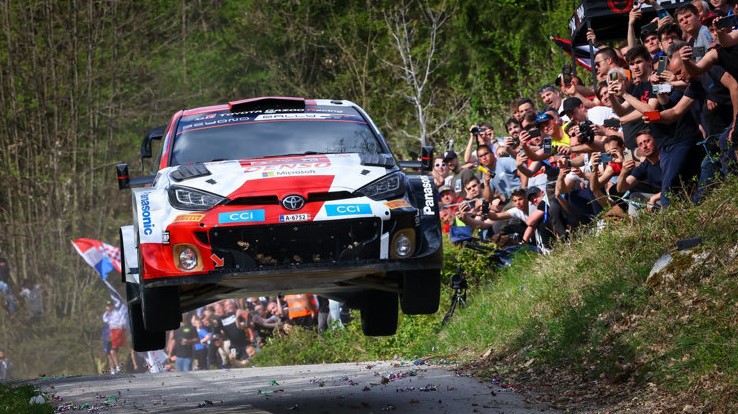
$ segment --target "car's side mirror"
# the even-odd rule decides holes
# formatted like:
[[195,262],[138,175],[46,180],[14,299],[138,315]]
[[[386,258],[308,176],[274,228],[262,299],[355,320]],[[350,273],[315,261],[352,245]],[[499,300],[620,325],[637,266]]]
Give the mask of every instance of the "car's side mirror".
[[433,146],[421,146],[421,152],[420,161],[400,161],[399,164],[401,168],[418,170],[425,171],[432,171],[434,159],[433,154]]
[[143,140],[141,145],[140,154],[141,158],[152,158],[152,144],[151,144],[153,140],[161,140],[164,135],[166,127],[164,126],[160,126],[149,131]]
[[432,171],[433,167],[434,160],[433,153],[433,146],[421,146],[421,167],[423,171]]
[[116,164],[116,172],[119,190],[123,190],[128,189],[132,187],[141,187],[151,185],[154,181],[155,175],[130,178],[128,168],[128,164],[124,163]]

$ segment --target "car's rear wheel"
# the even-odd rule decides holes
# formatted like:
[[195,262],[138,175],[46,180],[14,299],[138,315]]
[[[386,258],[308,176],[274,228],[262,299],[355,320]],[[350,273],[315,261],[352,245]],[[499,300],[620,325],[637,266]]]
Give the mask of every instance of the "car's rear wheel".
[[144,324],[140,300],[136,300],[140,296],[138,285],[131,283],[127,283],[126,287],[128,299],[128,315],[133,348],[136,352],[142,352],[163,349],[166,343],[166,332],[153,332],[145,329]]
[[[180,291],[178,286],[153,287],[149,288],[142,286],[140,288],[141,307],[143,316],[144,326],[146,330],[154,332],[179,329],[182,318],[180,304]],[[142,259],[139,255],[139,263],[140,281],[144,280],[145,265]]]
[[400,296],[401,306],[403,313],[411,315],[422,314],[432,314],[438,311],[440,299],[440,284],[441,274],[440,270],[416,270],[405,272],[402,292]]
[[376,291],[367,292],[360,309],[362,330],[365,335],[370,336],[390,336],[395,334],[398,324],[398,301],[397,294],[392,292]]

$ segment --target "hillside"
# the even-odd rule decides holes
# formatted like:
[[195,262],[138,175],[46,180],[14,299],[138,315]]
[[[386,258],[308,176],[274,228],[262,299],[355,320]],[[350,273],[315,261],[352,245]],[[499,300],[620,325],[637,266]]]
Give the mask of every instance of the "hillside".
[[[488,267],[487,258],[470,251],[447,245],[446,277],[453,273],[460,262],[469,277],[468,308],[458,310],[446,327],[439,324],[449,302],[433,317],[404,317],[396,337],[381,339],[361,337],[356,327],[324,337],[310,336],[276,344],[259,355],[258,364],[364,360],[399,356],[410,359],[420,358],[461,363],[462,370],[524,390],[532,390],[549,399],[560,408],[580,412],[665,412],[736,412],[738,405],[736,382],[738,371],[738,343],[736,310],[738,293],[738,236],[733,230],[738,224],[738,207],[734,204],[738,181],[734,177],[726,184],[715,188],[702,205],[678,204],[657,214],[645,214],[633,221],[609,222],[603,229],[583,232],[547,256],[517,256],[512,266],[500,271]],[[680,239],[699,237],[703,243],[690,252],[676,250],[675,243]],[[675,260],[649,280],[648,276],[655,262],[669,252]],[[296,353],[297,342],[313,344]],[[451,296],[451,288],[445,287],[443,297]]]

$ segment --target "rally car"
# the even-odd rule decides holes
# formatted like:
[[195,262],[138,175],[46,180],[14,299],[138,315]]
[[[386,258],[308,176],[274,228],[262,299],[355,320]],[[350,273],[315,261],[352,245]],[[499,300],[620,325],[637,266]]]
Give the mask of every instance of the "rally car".
[[119,189],[132,189],[133,224],[119,229],[134,349],[141,351],[163,348],[166,331],[179,328],[182,313],[224,298],[305,293],[321,294],[360,309],[363,332],[367,335],[393,335],[397,327],[398,303],[405,314],[428,314],[438,311],[442,247],[436,191],[431,177],[423,173],[431,169],[432,148],[423,147],[421,161],[397,162],[376,125],[362,109],[350,101],[275,97],[263,97],[176,112],[168,125],[148,132],[141,146],[141,158],[152,157],[152,141],[163,139],[155,176],[129,177],[127,164],[117,165]]

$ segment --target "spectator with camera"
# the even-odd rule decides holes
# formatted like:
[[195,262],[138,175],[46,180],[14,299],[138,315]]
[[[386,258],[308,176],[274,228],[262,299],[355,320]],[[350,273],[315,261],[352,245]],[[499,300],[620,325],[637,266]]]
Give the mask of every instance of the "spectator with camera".
[[523,129],[521,123],[514,117],[510,117],[505,120],[505,126],[508,136],[504,138],[502,146],[497,149],[496,154],[499,157],[510,157],[514,159],[516,158],[520,144],[520,138],[519,136]]
[[521,186],[521,181],[515,160],[509,157],[497,158],[489,146],[485,145],[480,145],[477,149],[477,156],[479,163],[477,176],[480,178],[484,188],[482,194],[484,199],[492,204],[495,198],[500,197],[503,204],[507,202],[510,198],[512,190]]
[[659,37],[660,46],[665,55],[671,45],[674,41],[682,39],[682,32],[678,24],[674,23],[672,23],[662,26],[660,26],[657,32]]
[[[685,68],[689,65],[694,65],[691,54],[693,49],[683,42],[674,42],[669,51],[671,56],[670,69],[679,79],[690,83],[678,101],[674,97],[665,111],[662,111],[653,128],[654,136],[659,144],[661,151],[663,179],[665,187],[669,185],[674,186],[679,183],[680,178],[684,183],[686,178],[694,178],[699,174],[700,187],[704,186],[714,175],[710,158],[705,158],[704,147],[693,145],[704,138],[701,133],[694,130],[694,124],[699,129],[701,119],[690,108],[696,100],[698,107],[705,107],[710,108],[710,104],[705,104],[705,99],[710,95],[704,83],[713,81],[715,77],[720,76],[720,83],[728,90],[732,107],[730,118],[735,119],[738,111],[738,84],[733,76],[726,72],[721,72],[719,68],[712,66],[706,76],[697,78]],[[679,158],[671,168],[667,168],[665,161],[672,150],[688,151],[681,146],[690,144],[694,147],[689,150],[689,157]],[[668,133],[676,134],[683,139],[677,142],[672,141],[660,142],[658,133],[664,136]],[[726,148],[730,131],[726,131],[722,136]],[[662,203],[665,204],[665,191],[662,187]],[[699,201],[700,190],[695,195],[694,201]],[[695,157],[699,157],[700,164],[696,165]],[[675,172],[674,168],[681,168]]]
[[477,163],[478,160],[474,151],[473,150],[473,145],[479,146],[480,145],[486,145],[492,147],[499,146],[494,135],[494,129],[490,123],[486,122],[481,122],[477,125],[472,125],[469,130],[470,136],[465,151],[464,157],[465,163]]
[[619,68],[624,72],[622,72],[626,79],[630,79],[630,74],[626,67],[625,63],[616,50],[611,47],[602,47],[595,53],[594,60],[595,69],[598,82],[606,81],[611,70]]
[[[656,110],[659,103],[658,99],[653,95],[650,82],[642,82],[638,84],[633,84],[617,69],[608,74],[608,82],[610,98],[613,109],[620,119],[623,132],[623,136],[626,148],[632,151],[636,148],[635,139],[635,134],[645,126],[644,122],[642,118],[642,114],[652,112]],[[645,57],[641,54],[641,60]]]
[[447,234],[450,230],[450,227],[454,225],[457,209],[458,211],[458,203],[462,201],[463,199],[457,195],[453,188],[447,185],[445,185],[438,188],[440,199],[440,216],[442,224],[442,231]]
[[[663,55],[660,45],[657,31],[658,27],[658,23],[654,21],[643,25],[640,28],[640,45],[643,45],[647,50],[649,54],[649,60],[655,60],[658,56]],[[636,39],[636,24],[642,17],[642,11],[640,5],[634,5],[629,14],[628,28],[627,37],[629,50],[639,45]]]
[[[619,193],[631,192],[629,199],[635,201],[645,203],[650,212],[659,203],[660,197],[660,191],[662,184],[662,177],[660,165],[660,152],[651,133],[650,129],[646,128],[636,134],[638,149],[645,159],[639,163],[633,158],[627,159],[623,161],[622,168],[617,180],[616,188]],[[629,202],[629,214],[633,215],[637,214],[637,209]]]

